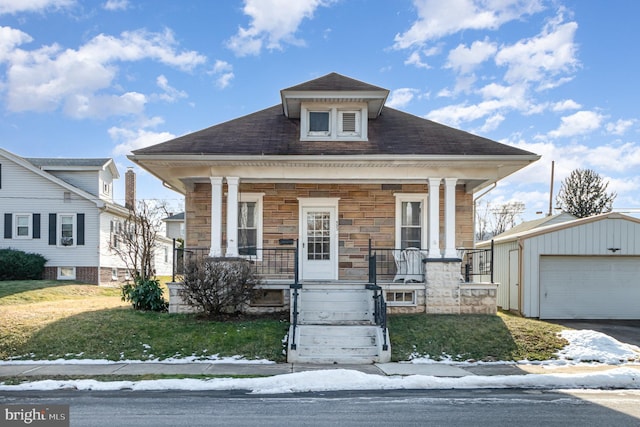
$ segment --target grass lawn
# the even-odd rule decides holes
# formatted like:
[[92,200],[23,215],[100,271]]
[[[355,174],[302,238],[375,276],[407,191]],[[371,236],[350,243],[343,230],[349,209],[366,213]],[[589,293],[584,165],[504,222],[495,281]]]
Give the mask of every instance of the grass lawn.
[[80,284],[42,281],[28,281],[12,282],[0,282],[0,344],[0,360],[15,357],[38,359],[82,358],[118,360],[125,359],[147,359],[189,356],[193,355],[201,357],[217,354],[222,357],[241,355],[248,359],[267,359],[275,361],[285,361],[283,339],[288,329],[288,322],[274,319],[260,319],[244,321],[215,322],[197,319],[194,315],[171,315],[167,313],[137,312],[120,300],[120,290]]
[[[64,358],[108,359],[113,360],[131,359],[142,360],[192,356],[204,357],[215,354],[224,357],[240,355],[248,359],[266,359],[278,362],[286,362],[283,340],[288,329],[288,322],[271,318],[259,318],[240,321],[219,322],[199,319],[194,315],[178,315],[165,313],[137,312],[120,300],[120,290],[70,282],[26,281],[0,281],[0,360],[15,358],[42,360]],[[552,358],[554,353],[567,343],[555,335],[562,328],[545,322],[499,313],[499,316],[465,315],[393,315],[388,318],[393,360],[400,361],[427,355],[437,360],[444,354],[456,360],[539,360]]]

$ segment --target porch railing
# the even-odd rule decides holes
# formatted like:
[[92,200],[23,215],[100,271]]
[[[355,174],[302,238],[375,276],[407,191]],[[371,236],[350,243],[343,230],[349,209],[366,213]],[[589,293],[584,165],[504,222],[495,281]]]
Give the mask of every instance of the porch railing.
[[375,324],[382,329],[383,340],[382,351],[388,351],[388,345],[386,337],[387,323],[387,305],[384,299],[384,295],[381,287],[373,284],[367,284],[365,287],[373,292],[374,308],[374,318]]
[[[277,281],[285,281],[293,283],[298,283],[298,264],[297,253],[298,250],[297,245],[293,247],[257,248],[239,248],[240,257],[247,259],[252,262],[256,273],[263,279]],[[209,257],[210,249],[205,247],[195,247],[179,248],[174,246],[174,261],[172,277],[174,282],[183,280],[184,266],[190,262],[199,260],[203,260]]]
[[[403,250],[396,248],[382,248],[373,246],[370,239],[368,253],[368,282],[375,285],[379,283],[389,283],[400,281],[408,272],[412,280],[418,278],[414,271],[401,271],[403,265],[401,257]],[[458,255],[461,260],[461,277],[464,282],[487,282],[494,283],[493,268],[493,241],[491,247],[484,249],[472,249],[462,248],[458,249]],[[426,250],[418,249],[420,254],[425,254]]]

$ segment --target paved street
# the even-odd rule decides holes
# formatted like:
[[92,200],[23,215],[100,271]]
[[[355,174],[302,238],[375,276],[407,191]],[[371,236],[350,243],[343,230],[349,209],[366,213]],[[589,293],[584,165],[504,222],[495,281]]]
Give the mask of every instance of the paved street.
[[478,390],[380,391],[364,392],[330,392],[281,395],[252,395],[242,391],[198,392],[133,392],[129,391],[109,392],[88,392],[66,391],[42,392],[0,392],[0,401],[5,403],[70,404],[71,426],[93,427],[123,425],[148,426],[210,426],[214,425],[235,426],[259,425],[266,426],[298,425],[321,426],[387,426],[391,425],[414,426],[515,426],[615,426],[619,427],[640,425],[640,391],[585,391],[569,393],[563,392],[524,390]]

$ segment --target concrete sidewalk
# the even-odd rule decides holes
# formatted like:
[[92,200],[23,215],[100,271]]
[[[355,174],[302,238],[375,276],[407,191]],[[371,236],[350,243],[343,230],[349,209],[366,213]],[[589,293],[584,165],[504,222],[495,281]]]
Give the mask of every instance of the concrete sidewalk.
[[[601,371],[617,368],[622,365],[571,365],[561,366],[498,364],[474,365],[388,363],[368,365],[277,364],[223,363],[154,363],[150,362],[138,363],[124,363],[87,364],[67,363],[0,363],[0,379],[12,377],[40,377],[79,376],[91,377],[100,376],[176,375],[235,376],[271,376],[299,372],[332,369],[343,369],[356,370],[367,374],[386,375],[420,375],[440,377],[462,377],[472,375],[482,376],[557,373],[581,373]],[[624,365],[632,368],[640,370],[640,365]]]

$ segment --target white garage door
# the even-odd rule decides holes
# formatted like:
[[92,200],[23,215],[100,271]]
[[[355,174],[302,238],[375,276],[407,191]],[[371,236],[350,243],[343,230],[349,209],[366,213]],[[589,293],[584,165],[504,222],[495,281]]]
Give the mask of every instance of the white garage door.
[[640,319],[640,257],[609,257],[605,256],[587,257],[542,256],[540,260],[540,318],[555,319]]

